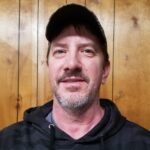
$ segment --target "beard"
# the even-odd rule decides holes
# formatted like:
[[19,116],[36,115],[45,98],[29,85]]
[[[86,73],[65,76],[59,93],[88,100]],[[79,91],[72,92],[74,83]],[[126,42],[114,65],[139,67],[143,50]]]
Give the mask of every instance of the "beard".
[[66,72],[61,76],[56,79],[57,83],[54,85],[52,89],[53,89],[54,96],[60,105],[64,108],[69,110],[73,112],[80,112],[80,113],[85,111],[86,110],[93,104],[96,99],[98,99],[99,91],[99,86],[100,86],[99,82],[96,82],[95,85],[91,86],[90,88],[85,91],[87,92],[74,92],[64,93],[64,94],[59,92],[57,88],[57,85],[67,77],[75,76],[80,77],[88,84],[90,83],[90,79],[84,74],[80,71],[82,70],[75,69],[77,70],[71,70],[67,72]]
[[85,94],[83,94],[79,92],[80,93],[74,93],[70,94],[63,96],[65,95],[60,95],[56,90],[54,93],[55,97],[59,104],[64,108],[69,110],[73,112],[80,113],[85,111],[94,103],[95,99],[99,98],[98,97],[99,89],[95,87],[96,88],[94,88],[87,93]]

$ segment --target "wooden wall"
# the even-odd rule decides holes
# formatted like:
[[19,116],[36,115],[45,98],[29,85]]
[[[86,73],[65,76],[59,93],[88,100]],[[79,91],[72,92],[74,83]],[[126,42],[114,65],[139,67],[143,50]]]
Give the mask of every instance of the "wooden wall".
[[111,64],[111,73],[107,82],[101,90],[101,97],[110,98],[119,106],[121,112],[129,119],[143,126],[150,130],[150,50],[150,1],[148,0],[99,0],[10,0],[0,0],[0,89],[0,112],[1,116],[0,123],[0,129],[22,119],[23,113],[25,109],[39,105],[41,105],[53,97],[52,96],[47,76],[46,55],[47,47],[47,42],[45,36],[45,27],[52,12],[54,12],[58,7],[68,3],[77,3],[85,5],[96,13],[102,24],[105,30],[108,41],[108,46]]

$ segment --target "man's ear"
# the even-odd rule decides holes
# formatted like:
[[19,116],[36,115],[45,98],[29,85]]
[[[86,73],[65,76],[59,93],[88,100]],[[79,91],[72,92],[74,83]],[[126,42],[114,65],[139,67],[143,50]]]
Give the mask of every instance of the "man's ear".
[[109,62],[105,64],[103,68],[102,82],[103,85],[105,83],[110,71],[110,62]]

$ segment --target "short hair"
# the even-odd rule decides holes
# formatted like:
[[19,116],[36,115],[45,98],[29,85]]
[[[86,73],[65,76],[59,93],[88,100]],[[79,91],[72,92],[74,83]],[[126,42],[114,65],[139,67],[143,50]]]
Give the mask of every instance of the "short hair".
[[[74,26],[75,29],[79,29],[81,27],[86,27],[84,28],[97,38],[98,41],[102,50],[104,56],[104,60],[105,62],[109,62],[109,56],[107,50],[107,42],[105,34],[103,29],[95,14],[84,6],[83,6],[76,4],[68,4],[61,7],[53,13],[49,20],[49,21],[46,28],[46,37],[50,44],[64,29],[65,29],[70,26]],[[47,60],[49,54],[50,48],[48,48],[47,56]]]

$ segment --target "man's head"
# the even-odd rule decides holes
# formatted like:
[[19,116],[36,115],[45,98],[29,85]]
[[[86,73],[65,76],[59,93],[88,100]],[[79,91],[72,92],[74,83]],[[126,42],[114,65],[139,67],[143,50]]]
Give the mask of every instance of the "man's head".
[[49,78],[51,83],[52,90],[54,95],[55,102],[58,102],[62,107],[67,108],[73,110],[77,110],[90,107],[98,98],[100,85],[104,83],[109,73],[109,62],[108,58],[107,49],[106,39],[103,31],[95,15],[86,8],[82,6],[73,4],[64,6],[56,11],[52,16],[47,26],[46,35],[49,42],[49,50],[47,55],[48,59],[49,74]]
[[[70,26],[73,26],[79,33],[82,27],[86,28],[88,31],[96,37],[101,47],[102,52],[103,52],[105,63],[107,63],[109,62],[109,58],[107,50],[107,41],[105,35],[105,34],[101,25],[94,13],[89,10],[85,7],[80,5],[74,4],[69,4],[71,5],[66,5],[58,9],[51,17],[47,25],[46,32],[46,37],[50,44],[63,30]],[[49,51],[51,49],[48,49],[47,55],[47,59],[48,59]]]

